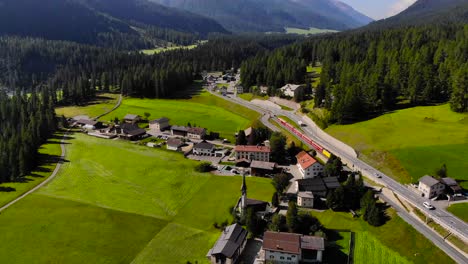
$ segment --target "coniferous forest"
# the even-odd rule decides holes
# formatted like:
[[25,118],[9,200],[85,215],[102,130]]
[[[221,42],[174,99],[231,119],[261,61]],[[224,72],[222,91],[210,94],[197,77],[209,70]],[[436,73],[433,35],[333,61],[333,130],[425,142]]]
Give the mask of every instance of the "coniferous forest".
[[241,70],[243,84],[247,86],[266,85],[277,89],[287,83],[306,83],[306,64],[319,62],[323,65],[320,84],[314,92],[315,106],[330,109],[333,122],[343,123],[354,122],[398,108],[401,103],[412,105],[421,105],[444,102],[450,102],[453,112],[468,112],[468,25],[453,23],[443,23],[432,25],[414,26],[392,29],[351,32],[314,38],[308,41],[282,48],[266,54],[261,54],[243,63]]

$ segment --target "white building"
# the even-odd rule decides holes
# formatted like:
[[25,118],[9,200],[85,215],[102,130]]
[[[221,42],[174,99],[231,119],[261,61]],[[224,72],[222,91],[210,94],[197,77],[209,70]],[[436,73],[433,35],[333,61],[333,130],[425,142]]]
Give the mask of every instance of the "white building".
[[280,89],[284,96],[293,97],[294,97],[296,90],[300,88],[301,86],[302,85],[287,84],[281,88]]
[[422,192],[422,196],[430,199],[444,193],[445,191],[445,185],[438,180],[430,176],[427,175],[423,177],[419,180],[418,190]]
[[243,94],[244,93],[244,89],[242,85],[236,85],[235,89],[236,87],[236,93],[239,94]]
[[187,137],[191,139],[196,139],[200,140],[204,138],[206,135],[206,131],[204,128],[194,127],[189,127],[187,131]]
[[175,138],[169,138],[167,142],[167,148],[168,150],[177,151],[181,151],[181,147],[185,144],[184,143],[182,140]]
[[321,164],[306,152],[304,151],[303,151],[296,156],[297,162],[297,166],[301,174],[303,179],[314,178],[318,176],[323,173],[325,167]]
[[298,192],[297,199],[297,205],[301,207],[309,208],[313,208],[314,206],[314,196],[312,192]]
[[149,128],[154,131],[163,131],[169,128],[170,128],[169,119],[164,117],[157,119],[149,122]]
[[265,259],[265,263],[292,264],[296,264],[306,262],[321,262],[325,245],[323,237],[305,236],[300,234],[276,232],[267,231],[264,235],[263,242],[263,247]]
[[239,145],[235,147],[236,157],[237,160],[244,159],[251,160],[249,161],[255,160],[268,162],[270,161],[270,157],[271,151],[270,147],[262,146],[253,146],[243,145]]

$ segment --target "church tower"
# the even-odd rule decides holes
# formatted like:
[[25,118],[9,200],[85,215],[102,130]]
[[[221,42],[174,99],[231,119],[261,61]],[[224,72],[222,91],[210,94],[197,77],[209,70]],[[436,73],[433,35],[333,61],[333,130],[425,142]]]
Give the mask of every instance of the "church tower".
[[246,174],[244,171],[243,176],[243,182],[241,188],[241,195],[242,193],[241,200],[241,211],[242,213],[245,212],[246,208],[247,192],[247,188],[246,184],[245,175]]

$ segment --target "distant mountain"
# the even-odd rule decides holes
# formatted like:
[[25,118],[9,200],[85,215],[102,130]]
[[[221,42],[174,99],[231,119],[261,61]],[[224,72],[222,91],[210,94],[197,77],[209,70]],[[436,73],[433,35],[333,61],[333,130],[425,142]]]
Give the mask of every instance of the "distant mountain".
[[312,27],[326,29],[344,30],[359,27],[367,24],[373,20],[358,12],[351,7],[341,2],[334,0],[150,0],[167,6],[179,8],[215,19],[217,21],[227,29],[238,32],[253,31],[265,32],[272,31],[283,31],[285,27],[307,28]]
[[392,17],[372,23],[367,28],[380,28],[400,26],[411,25],[417,25],[435,23],[443,23],[448,21],[453,22],[459,22],[468,23],[468,0],[418,0],[412,5],[400,13]]
[[211,32],[227,32],[223,27],[213,20],[185,11],[178,10],[143,0],[18,0],[0,0],[0,35],[13,35],[33,37],[38,37],[55,40],[64,40],[90,44],[95,44],[104,35],[116,35],[138,38],[148,27],[158,27],[188,33],[198,34],[205,36]]

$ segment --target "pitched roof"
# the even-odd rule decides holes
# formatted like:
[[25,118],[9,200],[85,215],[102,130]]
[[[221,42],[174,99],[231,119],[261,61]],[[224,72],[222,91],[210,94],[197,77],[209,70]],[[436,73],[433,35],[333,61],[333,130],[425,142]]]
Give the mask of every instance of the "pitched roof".
[[124,123],[125,124],[121,124],[120,127],[123,131],[124,134],[127,134],[131,136],[137,136],[141,135],[146,134],[146,130],[143,129],[138,127],[138,126],[132,124]]
[[442,178],[440,181],[449,187],[455,192],[461,192],[463,190],[455,179],[450,178],[446,177],[448,178]]
[[212,144],[206,141],[203,141],[199,143],[194,146],[194,149],[198,149],[211,150],[215,148],[216,147]]
[[173,126],[172,125],[171,130],[182,131],[187,132],[187,128],[183,126]]
[[98,121],[85,119],[81,119],[77,121],[78,124],[85,125],[90,125],[94,126],[99,123],[101,122]]
[[289,89],[289,90],[294,91],[300,87],[302,85],[287,84],[281,88],[279,89],[282,91]]
[[338,180],[338,177],[326,177],[322,179],[327,189],[336,189],[341,186],[341,185]]
[[268,202],[254,199],[246,198],[246,205],[247,207],[252,206],[264,206],[268,205]]
[[315,236],[301,236],[301,249],[315,250],[322,251],[326,248],[325,247],[324,238]]
[[314,198],[314,196],[312,192],[298,192],[298,197],[307,198]]
[[185,143],[181,140],[176,138],[171,138],[167,140],[167,145],[171,147],[177,147],[177,148],[183,145]]
[[195,127],[191,127],[186,131],[191,134],[202,135],[206,133],[206,130],[203,128]]
[[304,151],[303,151],[296,155],[296,157],[297,161],[303,170],[305,170],[316,163],[317,163],[317,160],[316,160],[306,152]]
[[247,138],[248,137],[251,135],[252,131],[252,127],[250,127],[246,129],[245,128],[244,132]]
[[427,175],[423,176],[419,181],[421,183],[422,183],[427,186],[431,187],[437,184],[437,183],[441,183],[439,181],[431,176]]
[[274,232],[268,231],[264,233],[263,244],[263,248],[270,251],[281,252],[293,254],[300,254],[301,250],[300,249],[300,239],[301,235],[297,234],[290,233]]
[[322,179],[317,177],[318,178],[313,178],[303,179],[297,180],[298,184],[298,191],[303,192],[326,192],[327,190],[326,186]]
[[276,167],[276,163],[266,162],[254,160],[249,167],[259,169],[269,170],[273,171]]
[[123,118],[126,120],[134,120],[138,118],[141,118],[139,117],[141,116],[132,114],[128,114]]
[[232,258],[234,254],[240,247],[243,243],[247,236],[247,231],[240,226],[236,222],[236,224],[228,226],[224,229],[221,235],[216,242],[213,247],[208,253],[210,256],[220,254],[225,256],[228,258]]
[[163,118],[156,119],[149,122],[150,124],[154,124],[166,122],[169,122],[169,119],[165,117],[161,117]]
[[238,152],[256,152],[271,153],[271,151],[270,147],[262,146],[239,145],[235,147],[235,151]]

